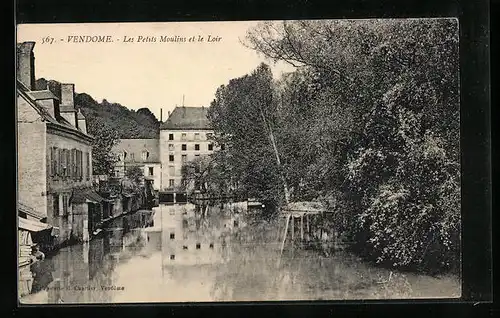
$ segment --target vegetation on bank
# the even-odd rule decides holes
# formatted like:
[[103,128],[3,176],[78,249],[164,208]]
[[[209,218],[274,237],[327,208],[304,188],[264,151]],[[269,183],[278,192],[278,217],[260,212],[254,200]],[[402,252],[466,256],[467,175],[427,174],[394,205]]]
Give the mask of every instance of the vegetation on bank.
[[[458,23],[454,19],[406,20],[264,22],[248,32],[246,44],[267,57],[293,64],[298,69],[275,82],[269,67],[263,64],[250,74],[232,80],[218,89],[209,110],[209,116],[215,131],[215,142],[226,147],[211,158],[211,165],[228,177],[221,181],[219,175],[204,169],[204,182],[215,181],[228,191],[245,192],[248,196],[283,203],[283,184],[289,184],[292,201],[321,200],[334,212],[329,226],[347,235],[354,243],[353,250],[368,260],[394,268],[436,272],[459,269],[460,214]],[[277,163],[273,140],[280,155],[281,165]]]

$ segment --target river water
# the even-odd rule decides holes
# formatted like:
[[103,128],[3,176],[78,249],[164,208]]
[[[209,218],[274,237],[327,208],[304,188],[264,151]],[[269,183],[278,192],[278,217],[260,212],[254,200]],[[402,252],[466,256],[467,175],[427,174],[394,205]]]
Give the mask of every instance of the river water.
[[[21,303],[53,304],[58,303],[104,303],[250,301],[383,298],[380,287],[375,283],[369,269],[355,262],[345,262],[345,256],[322,257],[318,252],[287,248],[280,258],[281,239],[276,230],[276,224],[254,218],[245,213],[244,205],[227,205],[223,207],[202,207],[189,204],[179,205],[160,205],[152,213],[140,212],[117,219],[98,237],[86,243],[63,248],[55,255],[24,269],[20,276],[20,293],[26,294],[20,298]],[[406,295],[406,290],[402,290],[399,295]]]

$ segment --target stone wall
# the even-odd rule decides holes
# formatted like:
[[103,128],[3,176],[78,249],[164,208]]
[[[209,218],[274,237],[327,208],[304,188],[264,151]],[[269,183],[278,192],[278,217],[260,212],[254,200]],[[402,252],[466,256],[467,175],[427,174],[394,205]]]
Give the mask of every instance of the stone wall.
[[41,120],[39,114],[22,98],[18,97],[17,113],[18,117],[17,130],[18,189],[19,201],[31,207],[43,216],[47,217],[46,189],[46,173],[47,165],[45,153],[46,145],[46,125]]

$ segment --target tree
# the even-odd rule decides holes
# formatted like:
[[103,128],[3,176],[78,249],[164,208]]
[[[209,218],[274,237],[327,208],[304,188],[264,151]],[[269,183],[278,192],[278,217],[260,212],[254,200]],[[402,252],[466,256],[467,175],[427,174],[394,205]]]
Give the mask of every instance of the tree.
[[228,84],[219,88],[216,93],[216,98],[211,104],[208,114],[215,132],[215,142],[220,145],[225,145],[224,156],[215,157],[226,160],[222,164],[231,171],[232,177],[239,186],[241,191],[246,193],[250,196],[254,196],[269,200],[279,201],[283,199],[283,182],[275,153],[270,137],[272,130],[276,128],[276,108],[277,104],[274,95],[272,74],[268,65],[262,64],[251,74],[231,80]]
[[127,177],[128,178],[136,184],[138,185],[141,183],[144,176],[143,169],[140,168],[142,167],[136,166],[130,166],[132,167],[128,167],[125,173],[125,174]]
[[111,150],[118,141],[118,135],[117,131],[109,127],[104,120],[98,117],[88,120],[88,133],[95,138],[92,145],[92,158],[93,174],[98,175],[111,175],[114,169],[114,165],[118,160],[117,155],[113,154]]
[[426,20],[303,21],[265,22],[248,32],[247,45],[270,58],[285,61],[298,67],[299,71],[291,75],[281,87],[279,113],[279,132],[287,174],[302,197],[334,196],[336,204],[346,207],[343,213],[361,249],[357,251],[373,260],[393,266],[425,269],[448,268],[458,261],[460,216],[459,167],[458,23],[452,19]]

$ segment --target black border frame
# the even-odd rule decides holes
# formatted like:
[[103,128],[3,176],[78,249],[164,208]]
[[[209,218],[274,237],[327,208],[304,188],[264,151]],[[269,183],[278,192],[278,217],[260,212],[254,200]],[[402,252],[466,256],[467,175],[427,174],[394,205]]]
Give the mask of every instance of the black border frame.
[[[411,311],[429,315],[431,307],[438,314],[465,316],[477,316],[490,313],[492,295],[492,217],[491,142],[490,65],[489,2],[485,0],[462,1],[458,0],[417,0],[401,1],[383,0],[375,1],[361,0],[337,2],[304,0],[282,1],[208,1],[197,3],[182,1],[157,2],[150,0],[135,1],[131,0],[83,0],[79,1],[35,0],[18,0],[13,11],[16,17],[14,24],[25,23],[139,22],[172,21],[239,20],[346,18],[433,17],[460,17],[461,113],[462,181],[462,216],[463,224],[462,247],[463,300],[387,301],[381,302],[369,301],[236,303],[156,304],[110,305],[98,305],[100,309],[109,313],[137,315],[167,313],[174,315],[190,314],[190,316],[205,315],[208,310],[221,314],[234,312],[242,313],[262,313],[306,316],[323,313],[330,314],[351,312],[357,316],[364,313],[398,314],[408,304],[413,304]],[[17,307],[17,275],[13,274],[14,279],[13,302],[15,315],[40,314],[46,309],[55,314],[88,313],[87,309],[97,307],[92,305],[72,306],[27,306]],[[16,130],[12,120],[15,109],[11,106],[12,116],[6,116],[7,125],[2,125],[8,134],[2,134],[2,141],[13,143],[13,157],[2,156],[8,168],[4,179],[12,180],[12,197],[16,199],[16,180],[15,135],[9,135]],[[4,212],[9,224],[15,224],[15,199]],[[15,243],[6,244],[5,248],[12,248],[13,264],[16,264]],[[15,239],[15,227],[6,226],[6,233],[12,233]],[[15,70],[12,62],[9,66],[15,78]]]

